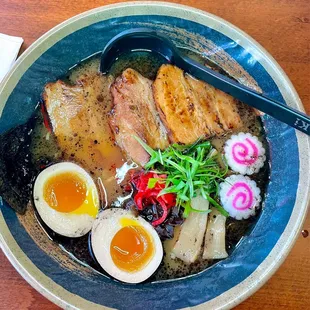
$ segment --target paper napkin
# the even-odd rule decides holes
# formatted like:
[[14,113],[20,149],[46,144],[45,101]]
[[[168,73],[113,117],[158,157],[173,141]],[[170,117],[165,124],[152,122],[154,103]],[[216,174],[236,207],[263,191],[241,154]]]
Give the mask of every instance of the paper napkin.
[[20,37],[15,37],[7,35],[0,33],[0,83],[4,77],[8,71],[9,71],[16,59],[21,46],[24,40]]

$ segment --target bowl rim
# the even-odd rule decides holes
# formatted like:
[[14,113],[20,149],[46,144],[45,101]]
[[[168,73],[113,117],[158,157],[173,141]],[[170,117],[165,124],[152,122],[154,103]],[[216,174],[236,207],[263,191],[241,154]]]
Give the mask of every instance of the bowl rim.
[[[55,43],[51,38],[54,34],[59,33],[64,28],[85,18],[95,18],[90,23],[97,22],[96,15],[100,13],[116,12],[123,8],[145,10],[148,6],[164,13],[154,15],[166,15],[179,17],[184,19],[193,20],[209,27],[212,22],[212,28],[226,35],[250,52],[271,76],[278,87],[287,104],[300,110],[305,111],[294,87],[282,69],[268,52],[258,43],[243,31],[221,18],[209,13],[188,6],[166,2],[150,1],[138,1],[136,2],[125,2],[99,7],[74,16],[51,29],[29,46],[19,58],[0,85],[0,95],[4,95],[3,104],[0,104],[0,116],[5,102],[11,92],[5,92],[7,83],[15,72],[21,76],[29,68],[26,64],[23,69],[21,63],[34,63],[31,53],[45,43],[41,55],[48,48]],[[295,205],[290,219],[284,231],[272,250],[266,258],[251,275],[234,287],[213,299],[191,308],[196,309],[203,309],[207,306],[213,309],[230,309],[246,299],[261,287],[274,273],[278,269],[289,253],[297,238],[306,215],[310,197],[310,181],[301,171],[310,171],[310,138],[300,132],[296,132],[299,150],[300,168],[300,175]],[[95,309],[110,309],[104,306],[98,305],[71,293],[54,282],[39,270],[24,253],[18,245],[11,234],[0,212],[0,244],[1,248],[11,263],[27,282],[48,299],[61,307],[68,309],[90,308]],[[74,31],[86,27],[82,22]],[[123,15],[131,15],[127,13]]]

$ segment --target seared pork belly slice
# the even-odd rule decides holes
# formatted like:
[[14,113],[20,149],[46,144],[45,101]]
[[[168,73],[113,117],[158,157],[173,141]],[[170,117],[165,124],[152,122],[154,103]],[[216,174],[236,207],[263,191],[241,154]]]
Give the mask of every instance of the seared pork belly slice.
[[218,113],[214,103],[215,98],[214,97],[214,93],[211,92],[211,86],[207,84],[190,76],[186,73],[185,78],[188,84],[189,84],[197,99],[203,112],[204,118],[204,123],[205,121],[209,130],[211,135],[220,135],[224,133],[223,127],[220,121]]
[[110,123],[113,132],[114,132],[116,141],[118,145],[130,159],[143,166],[148,162],[149,158],[148,154],[133,136],[138,136],[149,145],[152,149],[165,149],[169,144],[166,130],[161,121],[157,111],[153,97],[152,88],[152,81],[144,77],[136,71],[132,69],[126,69],[121,76],[117,78],[111,89],[114,106],[111,114]]
[[220,122],[222,126],[225,131],[232,131],[241,127],[242,123],[238,110],[237,103],[238,101],[229,95],[217,89],[210,85],[206,84],[206,96],[213,96],[213,103],[216,109]]
[[195,79],[178,68],[172,65],[162,65],[159,70],[153,85],[154,96],[156,104],[163,122],[168,130],[171,141],[179,143],[190,144],[201,138],[207,138],[214,135],[221,135],[228,131],[240,128],[242,124],[238,111],[237,102],[234,98],[228,95],[208,84]]
[[[178,239],[173,248],[172,254],[176,257],[187,263],[193,263],[198,257],[202,250],[202,246],[205,233],[208,217],[208,213],[195,212],[191,212],[189,216],[182,225],[180,233]],[[209,206],[209,202],[201,196],[196,196],[198,197],[193,198],[191,202],[192,208],[203,211],[208,211]]]
[[226,250],[225,236],[226,234],[226,217],[220,213],[217,209],[211,208],[212,211],[209,215],[209,219],[207,225],[203,255],[203,259],[222,259],[228,257]]
[[219,135],[223,134],[226,131],[237,129],[242,126],[242,122],[239,114],[237,105],[238,101],[231,96],[212,86],[204,82],[198,80],[187,74],[186,75],[186,79],[193,91],[196,95],[203,110],[206,122],[209,129],[212,134]]
[[113,79],[97,74],[82,77],[79,81],[77,85],[68,85],[61,81],[47,84],[43,95],[45,103],[46,109],[50,119],[53,131],[56,137],[60,149],[63,153],[65,159],[74,161],[81,164],[85,168],[95,177],[100,177],[104,185],[112,191],[111,187],[116,186],[115,173],[112,168],[121,166],[123,163],[123,157],[118,148],[111,139],[112,133],[108,121],[108,113],[111,109],[112,105],[112,98],[109,89]]
[[154,98],[162,120],[168,130],[169,137],[172,142],[188,144],[192,143],[204,136],[208,136],[210,133],[205,123],[203,112],[197,99],[194,93],[185,79],[184,72],[180,69],[171,65],[162,65],[158,71],[156,79],[153,84]]

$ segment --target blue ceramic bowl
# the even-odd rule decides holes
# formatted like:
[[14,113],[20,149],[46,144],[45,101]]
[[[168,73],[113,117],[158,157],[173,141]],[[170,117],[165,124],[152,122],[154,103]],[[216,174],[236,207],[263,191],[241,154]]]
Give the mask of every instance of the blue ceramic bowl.
[[[242,240],[231,256],[199,274],[182,279],[135,285],[122,284],[105,277],[75,261],[47,238],[38,225],[31,210],[23,216],[19,216],[1,201],[0,226],[0,235],[1,247],[15,267],[31,285],[55,303],[68,309],[74,308],[91,309],[106,307],[122,309],[172,309],[197,306],[197,309],[214,309],[231,308],[257,290],[277,269],[287,255],[295,240],[305,215],[309,198],[309,178],[300,171],[310,171],[309,152],[309,139],[304,135],[268,116],[262,116],[271,152],[271,175],[261,216],[252,232]],[[0,87],[0,133],[26,121],[31,115],[40,97],[45,84],[60,77],[72,66],[83,59],[101,50],[114,35],[128,28],[140,26],[159,29],[172,38],[177,44],[186,46],[204,54],[245,85],[263,90],[267,95],[299,110],[303,109],[297,94],[284,72],[267,52],[251,38],[234,26],[215,16],[187,7],[167,3],[147,2],[131,2],[96,9],[77,16],[59,25],[38,39],[19,59]]]

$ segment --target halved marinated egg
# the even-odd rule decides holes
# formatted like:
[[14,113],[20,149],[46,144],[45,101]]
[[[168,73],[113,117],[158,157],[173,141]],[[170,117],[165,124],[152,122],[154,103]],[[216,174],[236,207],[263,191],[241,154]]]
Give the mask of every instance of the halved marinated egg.
[[91,235],[91,244],[94,255],[101,266],[108,274],[121,281],[129,283],[139,283],[150,277],[156,270],[162,261],[163,253],[162,244],[158,235],[154,228],[146,221],[140,217],[136,217],[131,211],[118,208],[113,208],[102,211],[94,223]]
[[33,193],[34,201],[35,206],[41,218],[47,226],[58,234],[68,237],[79,237],[84,235],[89,232],[96,217],[100,206],[98,191],[94,182],[90,175],[82,168],[76,164],[69,162],[62,162],[48,167],[39,174],[35,181]]

